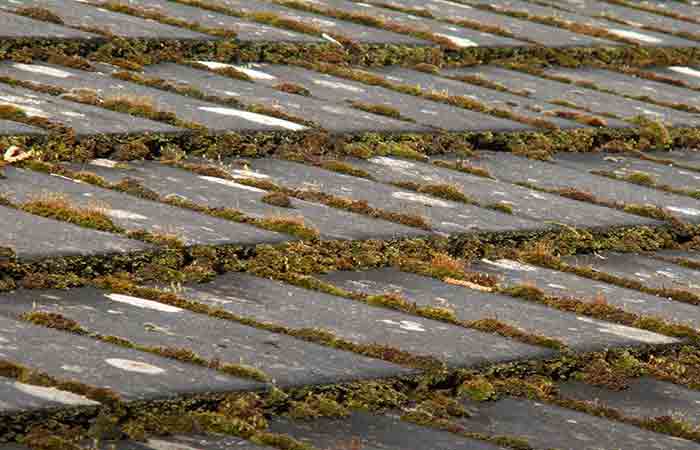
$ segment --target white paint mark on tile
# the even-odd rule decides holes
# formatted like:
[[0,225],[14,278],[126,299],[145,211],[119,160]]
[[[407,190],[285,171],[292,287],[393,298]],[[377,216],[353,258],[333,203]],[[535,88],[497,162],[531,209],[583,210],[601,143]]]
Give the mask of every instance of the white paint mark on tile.
[[78,118],[85,117],[85,114],[80,113],[71,111],[63,111],[62,113],[64,116]]
[[224,107],[199,107],[198,110],[229,116],[238,117],[253,122],[264,125],[278,127],[294,131],[299,131],[306,130],[307,127],[293,122],[265,115]]
[[20,70],[47,75],[58,78],[68,78],[72,76],[72,74],[66,71],[55,68],[40,65],[16,63],[12,66]]
[[145,220],[149,218],[140,214],[139,214],[124,210],[118,209],[104,209],[103,212],[108,216],[116,219],[133,220]]
[[111,358],[105,360],[109,365],[127,371],[151,375],[158,375],[166,372],[165,369],[149,364],[138,361],[116,358]]
[[392,193],[392,197],[402,200],[405,200],[424,204],[425,205],[442,207],[449,208],[453,208],[454,205],[445,201],[441,200],[425,195],[415,193],[411,192],[400,191]]
[[326,40],[332,43],[341,47],[343,47],[343,45],[338,41],[329,35],[325,33],[322,33],[321,37]]
[[699,216],[700,214],[700,210],[692,208],[687,208],[671,206],[667,206],[664,208],[670,211],[689,216]]
[[548,286],[549,287],[556,289],[560,289],[564,290],[568,288],[567,287],[562,285],[551,283],[549,283]]
[[602,333],[610,334],[650,344],[667,344],[679,342],[678,340],[670,337],[647,331],[618,324],[608,323],[585,317],[577,317],[578,320],[584,322],[594,324],[598,326],[598,331]]
[[669,70],[686,75],[700,78],[700,70],[695,69],[688,67],[676,66],[672,66],[667,68],[669,69]]
[[475,42],[465,38],[439,33],[434,34],[441,37],[447,39],[455,45],[462,48],[469,47],[474,47],[479,45]]
[[265,193],[266,191],[258,188],[237,183],[231,180],[228,180],[221,178],[209,176],[200,176],[199,178],[207,181],[227,186],[259,193]]
[[490,265],[504,269],[518,271],[533,272],[538,271],[536,267],[523,263],[511,260],[505,259],[501,259],[493,261],[488,259],[482,259],[483,262]]
[[119,167],[120,163],[112,160],[99,158],[100,159],[94,159],[89,162],[89,164],[101,167],[110,168],[114,168]]
[[634,40],[646,43],[650,43],[654,44],[663,42],[663,40],[655,37],[633,31],[612,28],[607,30],[610,33],[623,38]]
[[380,156],[379,156],[368,159],[368,161],[372,163],[394,168],[405,169],[410,169],[415,167],[414,163],[402,160]]
[[61,390],[51,387],[45,387],[34,385],[30,385],[18,382],[13,383],[13,387],[26,394],[49,401],[60,403],[67,405],[79,405],[83,406],[94,405],[99,405],[99,402],[91,400],[83,396]]
[[158,302],[136,297],[120,294],[113,293],[104,295],[111,300],[121,303],[124,303],[141,308],[154,310],[162,312],[175,313],[182,312],[183,310],[177,307],[176,307]]
[[413,331],[424,332],[426,331],[422,324],[413,321],[403,320],[399,322],[392,320],[387,319],[379,320],[379,321],[390,325],[394,325],[399,326],[400,329],[408,331]]
[[61,368],[63,370],[75,373],[83,373],[85,369],[83,367],[74,365],[62,365]]
[[233,65],[229,64],[211,61],[197,61],[197,62],[206,66],[211,69],[217,69],[232,68],[244,73],[253,79],[262,80],[275,80],[276,77],[262,71]]
[[312,80],[313,83],[322,86],[337,89],[341,89],[352,92],[359,93],[365,92],[365,90],[361,88],[345,83],[326,80],[314,79],[316,80]]

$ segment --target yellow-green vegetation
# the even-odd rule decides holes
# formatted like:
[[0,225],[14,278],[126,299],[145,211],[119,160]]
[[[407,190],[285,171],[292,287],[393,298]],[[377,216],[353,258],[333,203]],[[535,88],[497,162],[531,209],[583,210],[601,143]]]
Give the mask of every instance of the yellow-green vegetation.
[[374,177],[366,171],[358,168],[349,163],[344,161],[334,160],[330,160],[328,161],[324,161],[319,164],[322,168],[336,172],[367,179],[374,179]]
[[80,207],[73,204],[66,196],[59,194],[49,194],[47,193],[31,199],[20,206],[22,210],[45,217],[72,223],[82,226],[108,232],[121,233],[125,230],[114,224],[101,207],[97,206],[93,207]]

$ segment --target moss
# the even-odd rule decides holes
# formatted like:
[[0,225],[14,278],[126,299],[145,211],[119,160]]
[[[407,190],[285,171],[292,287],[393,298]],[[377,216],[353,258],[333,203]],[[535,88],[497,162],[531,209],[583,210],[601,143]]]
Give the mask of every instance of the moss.
[[273,87],[277,90],[291,94],[299,95],[308,97],[311,96],[311,92],[306,88],[300,85],[293,83],[288,82],[284,82],[276,85]]
[[47,9],[39,7],[21,7],[13,11],[14,13],[34,19],[38,20],[52,23],[60,25],[63,25],[64,23],[63,19],[58,15]]
[[253,222],[264,228],[274,231],[294,235],[306,240],[317,240],[320,236],[318,230],[306,224],[303,217],[299,216],[275,216],[257,220]]
[[28,117],[24,110],[17,106],[9,104],[0,104],[0,119],[15,121],[21,121]]
[[437,197],[452,201],[472,204],[476,202],[465,194],[456,186],[451,184],[428,184],[420,186],[417,192],[425,193]]
[[442,160],[434,160],[432,163],[440,167],[444,167],[477,176],[487,178],[493,179],[493,177],[490,173],[487,168],[472,165],[464,161],[451,162]]
[[514,214],[514,211],[513,206],[505,202],[500,202],[498,203],[494,203],[486,205],[485,206],[486,208],[491,209],[502,212],[506,214]]
[[426,155],[414,149],[410,144],[406,143],[401,144],[397,143],[388,143],[386,144],[380,144],[376,150],[379,155],[389,155],[397,157],[421,161],[424,161],[428,159]]
[[391,106],[383,104],[373,104],[357,101],[351,101],[350,104],[352,107],[363,111],[371,113],[389,117],[394,119],[406,121],[411,122],[415,122],[413,119],[403,116],[399,110]]
[[440,70],[438,66],[431,64],[425,63],[421,63],[414,66],[413,67],[414,70],[436,75],[439,74]]
[[463,382],[458,388],[457,395],[463,395],[474,401],[481,402],[495,399],[497,392],[493,385],[484,377],[474,377]]
[[21,319],[34,324],[56,329],[72,332],[78,334],[85,334],[86,332],[79,324],[79,323],[58,313],[41,311],[30,311],[32,312],[23,313],[20,317]]
[[320,163],[320,167],[324,168],[324,169],[353,176],[372,180],[374,178],[371,174],[366,171],[353,166],[352,164],[343,161],[333,160],[328,160]]
[[528,332],[495,319],[486,318],[473,321],[468,323],[469,327],[477,329],[484,332],[498,334],[502,336],[512,338],[528,344],[541,346],[559,350],[566,349],[566,345],[556,339]]
[[264,196],[261,200],[262,201],[269,204],[280,207],[289,208],[293,208],[292,203],[289,196],[284,193],[280,192],[270,192]]
[[68,198],[59,194],[46,194],[30,200],[21,205],[21,209],[27,212],[45,217],[72,223],[89,228],[116,233],[124,233],[122,228],[114,224],[108,216],[98,208],[89,208],[77,207],[72,204]]

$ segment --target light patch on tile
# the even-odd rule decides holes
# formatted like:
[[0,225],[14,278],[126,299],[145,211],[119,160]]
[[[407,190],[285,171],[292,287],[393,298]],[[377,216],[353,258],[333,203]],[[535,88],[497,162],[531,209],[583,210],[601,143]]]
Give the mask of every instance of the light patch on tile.
[[156,450],[200,450],[200,449],[179,443],[180,442],[175,443],[157,439],[149,439],[146,443],[147,447]]
[[689,67],[675,66],[669,66],[668,69],[677,73],[680,73],[686,75],[700,78],[700,70],[694,69]]
[[411,192],[399,191],[401,192],[394,192],[391,196],[397,199],[415,202],[420,203],[425,205],[442,207],[449,208],[453,208],[454,205],[445,201],[424,195]]
[[248,68],[233,65],[229,64],[211,61],[196,61],[199,63],[211,69],[217,69],[232,68],[244,73],[253,79],[262,80],[275,80],[276,77],[265,72]]
[[607,30],[610,33],[623,38],[634,40],[646,43],[650,43],[655,44],[663,42],[661,39],[641,33],[633,31],[612,28]]
[[402,160],[380,156],[368,159],[369,162],[389,167],[403,169],[410,169],[415,167],[414,163]]
[[411,321],[405,320],[399,321],[399,322],[392,320],[387,319],[379,320],[379,321],[390,325],[400,326],[398,327],[403,330],[409,331],[426,332],[425,328],[419,323]]
[[223,185],[230,187],[246,190],[258,193],[265,193],[265,190],[237,183],[233,181],[217,177],[207,176],[199,176],[200,179],[211,182]]
[[608,323],[585,317],[577,317],[578,320],[584,322],[594,324],[598,326],[598,331],[602,333],[610,334],[650,344],[670,344],[680,342],[676,339],[651,332],[618,324]]
[[501,259],[493,261],[488,259],[481,259],[485,263],[497,267],[508,270],[520,271],[531,272],[537,271],[537,268],[533,266],[515,261],[506,259]]
[[158,302],[136,297],[120,294],[113,293],[104,295],[111,300],[121,303],[129,304],[137,307],[159,311],[161,312],[176,313],[182,312],[183,310],[177,307]]
[[45,387],[34,385],[30,385],[18,382],[13,383],[14,388],[23,393],[48,401],[60,403],[67,405],[78,405],[82,406],[99,405],[100,403],[70,392],[63,391],[52,387]]
[[240,177],[260,179],[267,179],[271,178],[267,175],[257,172],[250,170],[238,169],[234,169],[236,170],[231,170],[230,173],[234,175],[239,175]]
[[478,46],[479,45],[475,42],[465,38],[439,33],[434,34],[441,37],[447,39],[455,45],[461,48],[472,47]]
[[46,75],[58,78],[68,78],[72,76],[72,74],[66,71],[61,70],[56,68],[39,65],[29,64],[16,63],[12,66],[20,70]]
[[103,212],[110,217],[117,219],[130,220],[145,220],[149,218],[140,214],[139,214],[124,210],[118,209],[112,209],[104,208]]
[[157,375],[165,373],[165,369],[149,364],[138,361],[116,358],[111,358],[105,360],[109,365],[127,371],[151,375]]
[[700,214],[700,210],[692,208],[687,208],[671,206],[666,206],[665,209],[669,210],[669,211],[689,216],[699,216]]
[[448,1],[444,0],[433,0],[434,3],[443,4],[448,6],[457,7],[465,9],[472,9],[470,6],[463,4]]
[[357,93],[361,93],[365,92],[365,90],[355,86],[348,84],[340,82],[325,80],[316,79],[311,81],[314,82],[312,83],[322,86],[337,89],[341,89],[352,92]]
[[217,114],[236,117],[263,125],[278,127],[294,131],[299,131],[306,130],[307,127],[293,122],[265,115],[224,107],[199,107],[198,109],[202,111],[211,112]]
[[341,47],[343,47],[343,45],[338,41],[329,35],[325,33],[322,33],[321,37],[326,40],[332,43]]
[[101,167],[110,168],[114,168],[119,167],[120,163],[112,160],[99,158],[100,159],[94,159],[89,162],[89,164]]
[[10,106],[21,109],[27,116],[32,117],[39,117],[46,118],[48,117],[45,112],[40,109],[22,104],[13,103],[9,102],[2,101],[2,97],[0,97],[0,105],[5,105]]

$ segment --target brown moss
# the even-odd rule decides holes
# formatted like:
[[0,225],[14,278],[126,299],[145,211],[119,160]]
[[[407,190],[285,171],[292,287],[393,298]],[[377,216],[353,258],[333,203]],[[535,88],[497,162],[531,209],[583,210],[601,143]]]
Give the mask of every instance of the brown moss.
[[281,192],[270,192],[263,197],[262,200],[264,202],[275,206],[287,208],[291,208],[292,204],[289,196]]
[[328,170],[353,176],[372,180],[374,178],[371,174],[366,171],[353,166],[352,164],[343,161],[335,160],[330,160],[319,163],[319,166],[327,170]]
[[365,111],[371,113],[385,116],[390,117],[394,119],[412,122],[415,120],[408,118],[404,117],[399,110],[391,106],[383,104],[372,104],[359,101],[349,101],[350,105],[354,108]]
[[294,83],[288,82],[278,84],[273,87],[280,91],[292,94],[306,96],[311,96],[311,92],[306,88],[300,85]]
[[433,163],[438,166],[448,168],[473,175],[492,179],[494,178],[490,173],[487,168],[475,166],[468,163],[464,161],[451,162],[442,160],[434,160]]
[[86,332],[77,321],[66,317],[59,313],[40,311],[33,311],[21,314],[20,319],[34,324],[79,334],[85,334]]
[[88,208],[74,206],[67,197],[59,194],[41,194],[21,205],[21,209],[30,213],[54,219],[72,223],[78,225],[103,231],[118,233],[122,233],[123,229],[114,224],[110,218],[98,207]]
[[38,20],[52,23],[60,25],[63,25],[64,23],[63,19],[58,15],[47,9],[39,7],[21,7],[13,11],[14,13],[34,19]]

